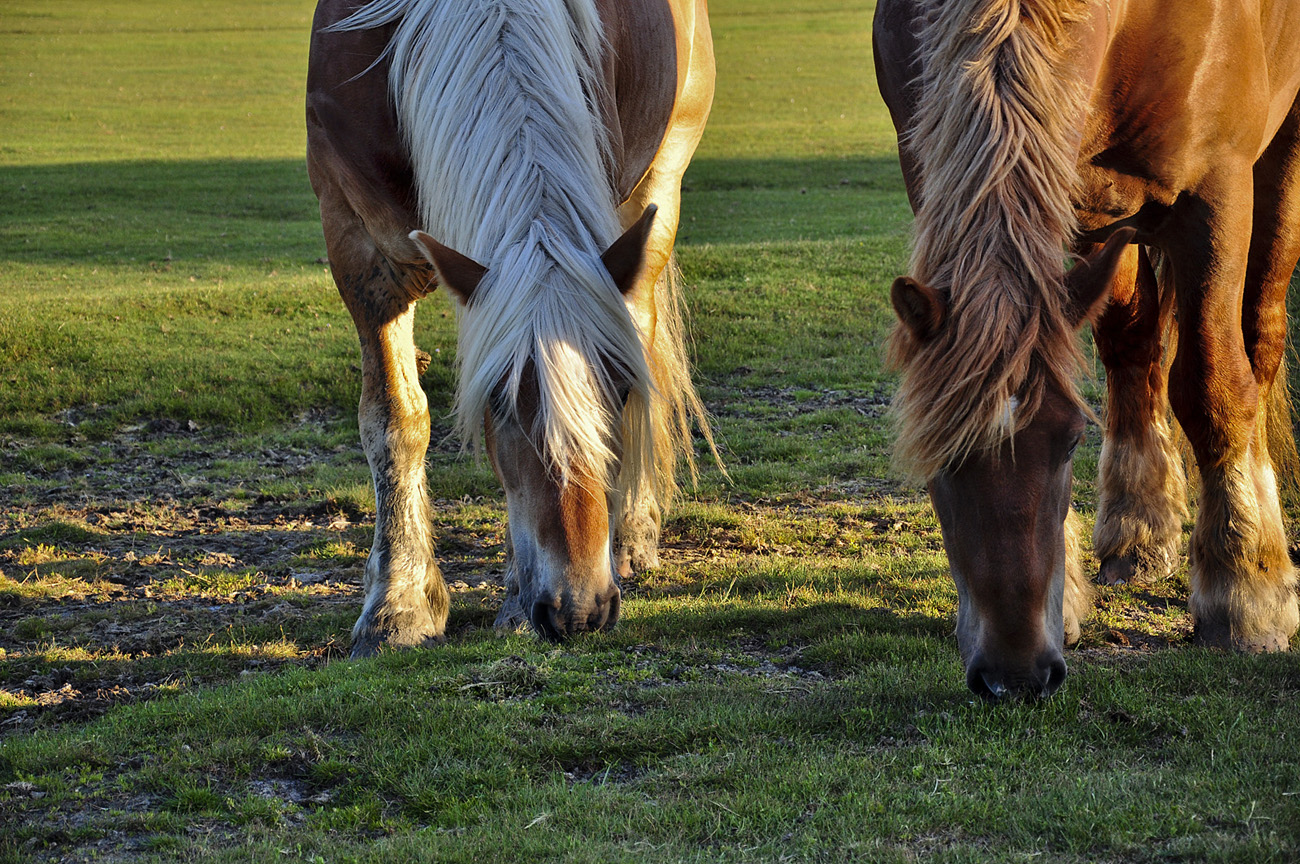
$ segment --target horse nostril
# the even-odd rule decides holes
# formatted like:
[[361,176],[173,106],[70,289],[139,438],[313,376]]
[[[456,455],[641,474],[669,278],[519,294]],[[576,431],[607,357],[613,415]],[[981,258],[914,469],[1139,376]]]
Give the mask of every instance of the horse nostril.
[[1066,662],[1058,653],[1047,665],[1046,674],[1041,693],[1042,698],[1051,697],[1061,686],[1067,677],[1068,669]]
[[975,662],[968,667],[966,681],[968,688],[978,696],[990,701],[997,702],[1006,695],[1007,689],[1001,680],[987,667],[981,662]]
[[535,630],[544,638],[552,642],[558,643],[563,641],[566,634],[558,625],[556,618],[556,610],[554,605],[539,600],[533,604],[530,614],[530,621]]

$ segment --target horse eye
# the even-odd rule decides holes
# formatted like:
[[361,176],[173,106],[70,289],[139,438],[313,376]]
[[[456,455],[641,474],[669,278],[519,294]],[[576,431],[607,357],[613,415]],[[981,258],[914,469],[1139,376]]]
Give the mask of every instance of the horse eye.
[[1065,457],[1066,461],[1072,459],[1079,445],[1084,438],[1084,433],[1082,430],[1075,438],[1068,450]]

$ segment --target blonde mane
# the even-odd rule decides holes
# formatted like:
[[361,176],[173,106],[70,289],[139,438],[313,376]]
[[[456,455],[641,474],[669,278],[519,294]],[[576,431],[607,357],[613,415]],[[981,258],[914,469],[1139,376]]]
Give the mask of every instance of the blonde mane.
[[[424,229],[440,241],[482,263],[488,271],[459,320],[457,422],[462,441],[481,443],[483,418],[490,407],[498,415],[513,412],[526,374],[535,367],[540,399],[536,433],[545,459],[565,478],[572,470],[607,483],[615,460],[613,430],[626,429],[619,484],[627,491],[655,471],[650,411],[651,376],[641,334],[599,256],[621,233],[611,178],[608,134],[597,112],[606,87],[600,72],[604,36],[593,0],[375,0],[336,27],[358,29],[397,23],[388,50],[393,95],[414,168]],[[617,405],[614,374],[632,383],[632,396],[620,421],[606,406]]]
[[[1084,85],[1068,72],[1069,24],[1081,18],[1086,6],[1081,0],[936,0],[930,6],[920,34],[923,63],[915,122],[904,143],[918,162],[921,183],[910,272],[948,299],[947,324],[929,341],[919,341],[901,324],[891,337],[890,358],[903,374],[893,405],[898,431],[896,461],[910,476],[926,480],[974,452],[998,447],[1034,414],[1049,381],[1081,405],[1074,380],[1080,363],[1064,288],[1065,248],[1077,229],[1070,196],[1077,181],[1076,156],[1087,99]],[[1021,410],[1008,411],[1016,398]]]

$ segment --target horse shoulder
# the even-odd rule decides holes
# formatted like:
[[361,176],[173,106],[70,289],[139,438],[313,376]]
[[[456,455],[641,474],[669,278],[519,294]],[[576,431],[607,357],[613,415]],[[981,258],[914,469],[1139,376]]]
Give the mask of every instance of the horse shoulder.
[[391,32],[388,28],[336,33],[320,32],[350,11],[347,1],[322,0],[316,11],[308,63],[306,108],[307,158],[310,179],[321,204],[322,221],[330,247],[331,263],[338,275],[346,279],[349,272],[372,271],[377,265],[390,272],[388,276],[414,293],[428,280],[428,268],[407,236],[418,225],[412,168],[398,129],[397,119],[387,92],[387,63],[379,60]]
[[[1260,4],[1220,2],[1189,4],[1165,1],[1126,4],[1116,10],[1102,64],[1098,67],[1079,163],[1083,186],[1081,214],[1085,228],[1135,215],[1145,204],[1158,205],[1157,214],[1174,205],[1182,194],[1195,191],[1227,172],[1246,173],[1274,134],[1286,112],[1273,103],[1292,105],[1300,70],[1300,13],[1290,13],[1273,24],[1288,30],[1289,42],[1286,60],[1269,56],[1268,15]],[[1286,69],[1295,80],[1287,94],[1278,95],[1273,68]]]

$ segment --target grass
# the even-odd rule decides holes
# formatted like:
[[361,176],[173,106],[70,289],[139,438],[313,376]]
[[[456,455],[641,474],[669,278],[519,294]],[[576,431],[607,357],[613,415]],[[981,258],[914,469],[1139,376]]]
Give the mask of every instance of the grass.
[[[1289,861],[1300,855],[1300,769],[1293,757],[1300,665],[1293,656],[1237,657],[1189,648],[1185,572],[1146,590],[1102,589],[1064,691],[1043,705],[984,706],[966,693],[950,630],[956,602],[937,525],[922,492],[890,476],[886,406],[895,384],[882,362],[889,281],[905,267],[909,220],[888,119],[871,80],[869,3],[714,0],[712,13],[720,76],[711,125],[686,178],[679,252],[690,293],[700,389],[712,411],[732,481],[709,469],[666,521],[662,566],[634,579],[618,630],[554,649],[529,636],[492,634],[504,556],[505,505],[491,473],[448,440],[455,325],[445,298],[429,298],[417,319],[417,343],[435,356],[423,380],[436,426],[429,473],[440,562],[453,594],[447,646],[340,663],[357,610],[374,506],[354,427],[359,380],[355,334],[326,272],[315,206],[303,166],[302,81],[312,3],[237,1],[197,11],[175,3],[10,0],[0,37],[0,369],[0,861],[482,861],[485,857],[577,861]],[[1094,515],[1095,437],[1077,462],[1076,501],[1086,523]]]

